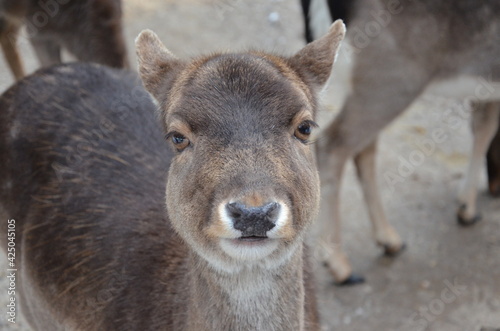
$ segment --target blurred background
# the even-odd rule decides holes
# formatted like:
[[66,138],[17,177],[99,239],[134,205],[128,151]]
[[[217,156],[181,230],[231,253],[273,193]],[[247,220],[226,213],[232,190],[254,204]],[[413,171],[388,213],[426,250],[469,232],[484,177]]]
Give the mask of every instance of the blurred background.
[[[366,277],[366,283],[351,287],[337,287],[317,256],[313,256],[318,281],[317,288],[324,330],[352,331],[385,330],[479,331],[483,327],[500,327],[500,199],[493,199],[486,194],[486,181],[485,170],[481,175],[478,208],[483,214],[483,221],[470,228],[457,227],[455,217],[456,205],[455,196],[466,167],[471,146],[471,136],[468,119],[458,115],[458,110],[468,107],[460,101],[425,95],[382,133],[379,146],[378,163],[378,178],[383,201],[388,218],[409,246],[403,254],[393,259],[384,256],[371,238],[371,229],[360,189],[355,176],[352,164],[348,165],[342,191],[342,208],[345,250],[351,260],[354,270]],[[156,32],[168,48],[179,57],[188,57],[213,51],[259,49],[291,55],[305,45],[303,18],[299,0],[123,0],[124,27],[129,58],[133,71],[136,67],[134,39],[142,29],[149,28]],[[387,173],[397,173],[398,166],[419,148],[419,142],[430,137],[436,129],[444,129],[447,138],[400,182],[394,184],[387,180]],[[329,86],[322,95],[323,104],[319,121],[321,127],[325,127],[338,111],[342,98],[342,84],[335,80],[349,60],[347,56],[336,66]],[[19,42],[19,49],[28,74],[39,68],[38,61],[23,30]],[[0,294],[0,306],[5,307],[7,300],[6,262],[4,254],[0,254]],[[0,59],[0,92],[4,91],[14,82],[2,56]],[[7,323],[5,316],[0,319],[0,330],[29,330],[20,318],[15,325]],[[64,60],[71,60],[70,55],[64,54]]]

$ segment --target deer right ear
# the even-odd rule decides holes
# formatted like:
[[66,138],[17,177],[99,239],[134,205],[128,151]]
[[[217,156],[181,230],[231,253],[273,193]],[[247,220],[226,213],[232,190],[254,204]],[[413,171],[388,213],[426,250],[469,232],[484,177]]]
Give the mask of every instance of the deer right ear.
[[163,99],[167,88],[167,84],[175,75],[182,66],[182,62],[173,55],[163,44],[155,33],[150,30],[143,30],[137,37],[135,42],[138,59],[138,69],[140,76],[147,91],[157,100]]
[[312,84],[317,89],[321,89],[327,83],[341,43],[344,38],[346,30],[345,26],[341,20],[336,20],[332,25],[326,35],[310,43],[303,48],[295,55],[290,59],[292,66],[294,66],[298,72],[302,74],[306,80]]

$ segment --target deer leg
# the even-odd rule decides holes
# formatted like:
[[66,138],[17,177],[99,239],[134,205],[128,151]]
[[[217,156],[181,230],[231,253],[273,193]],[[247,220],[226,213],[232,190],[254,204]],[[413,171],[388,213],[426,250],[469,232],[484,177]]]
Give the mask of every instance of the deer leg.
[[21,79],[25,75],[23,67],[17,47],[17,37],[19,26],[8,22],[6,18],[0,18],[0,42],[3,52],[4,56],[15,79],[17,80]]
[[392,225],[387,221],[380,198],[377,185],[376,172],[376,145],[377,141],[375,140],[366,148],[356,155],[354,159],[357,171],[357,174],[361,184],[370,219],[372,223],[374,237],[378,245],[382,246],[386,255],[392,256],[400,252],[404,247],[404,243],[399,235]]
[[474,110],[472,119],[473,143],[472,153],[466,175],[459,196],[460,207],[457,213],[457,219],[459,223],[464,226],[471,225],[479,221],[480,216],[477,212],[476,206],[477,192],[477,184],[480,170],[483,165],[483,160],[486,154],[488,147],[496,132],[498,125],[500,110],[498,103],[483,103],[485,104],[473,103]]
[[423,90],[432,77],[431,69],[412,62],[402,57],[397,49],[391,50],[391,45],[373,42],[357,58],[353,70],[353,87],[340,114],[336,117],[332,124],[327,127],[318,141],[317,151],[323,198],[321,205],[318,225],[321,229],[320,238],[320,247],[326,256],[327,264],[336,282],[343,284],[352,280],[352,269],[341,247],[341,221],[339,203],[341,178],[345,162],[351,157],[368,148],[367,155],[360,155],[358,162],[362,168],[363,182],[370,207],[370,214],[376,230],[380,230],[380,242],[386,247],[388,252],[399,252],[403,245],[396,234],[389,234],[391,228],[383,216],[382,205],[377,199],[375,182],[369,179],[375,177],[374,167],[371,171],[374,155],[369,148],[383,128],[404,111]]
[[31,40],[34,49],[37,56],[42,67],[47,67],[61,63],[61,49],[59,44],[52,40],[47,38],[34,36]]
[[[370,165],[366,165],[374,156],[374,149],[371,153],[369,148],[383,127],[403,111],[419,93],[415,90],[415,95],[406,99],[405,104],[399,107],[399,103],[389,102],[384,106],[390,106],[391,113],[386,113],[386,109],[380,108],[377,112],[374,108],[377,102],[383,105],[383,100],[377,100],[372,102],[364,100],[362,96],[351,95],[347,100],[346,106],[333,122],[325,131],[323,139],[319,139],[317,152],[320,177],[322,188],[322,198],[318,224],[319,234],[318,246],[321,251],[321,256],[325,261],[336,283],[342,285],[349,285],[363,282],[363,278],[354,274],[348,259],[342,249],[340,203],[340,192],[343,170],[347,160],[361,151],[368,147],[367,155],[360,156],[358,163],[363,166],[363,172],[364,178],[368,177]],[[375,218],[383,214],[381,202],[374,203],[377,207],[375,212],[371,212],[373,224],[383,224],[387,223],[384,219],[380,221]],[[375,193],[376,187],[374,183],[365,184],[366,190],[370,195],[370,199]],[[393,239],[391,250],[394,254],[403,247]],[[361,110],[362,104],[371,104],[371,109],[365,113]],[[402,94],[395,93],[398,97],[392,100],[400,100]]]
[[[500,124],[497,132],[491,143],[487,153],[487,158],[488,180],[488,185],[490,194],[495,197],[500,196]],[[500,122],[500,116],[499,119]]]
[[[352,268],[346,255],[342,249],[340,207],[340,187],[343,171],[347,156],[343,157],[340,156],[328,162],[328,169],[320,169],[320,180],[322,184],[322,198],[321,207],[317,229],[319,234],[319,238],[315,247],[319,253],[322,261],[326,261],[325,263],[331,272],[336,283],[340,285],[350,285],[364,282],[363,276],[353,275]],[[320,153],[319,158],[326,155]]]

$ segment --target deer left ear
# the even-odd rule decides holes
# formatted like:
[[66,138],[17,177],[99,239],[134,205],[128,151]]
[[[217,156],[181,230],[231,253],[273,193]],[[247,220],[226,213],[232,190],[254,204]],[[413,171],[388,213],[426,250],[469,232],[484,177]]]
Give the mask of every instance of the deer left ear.
[[342,20],[336,20],[332,25],[326,35],[317,40],[310,43],[303,48],[295,55],[290,59],[290,63],[298,72],[302,74],[307,82],[312,84],[314,88],[319,89],[323,88],[330,76],[332,68],[342,41],[345,35],[346,29]]
[[163,44],[155,33],[150,30],[145,30],[140,33],[135,42],[138,59],[138,67],[140,76],[146,89],[153,97],[159,101],[163,98],[165,93],[168,92],[169,86],[168,82],[171,82],[180,69],[183,67],[183,63],[172,54]]

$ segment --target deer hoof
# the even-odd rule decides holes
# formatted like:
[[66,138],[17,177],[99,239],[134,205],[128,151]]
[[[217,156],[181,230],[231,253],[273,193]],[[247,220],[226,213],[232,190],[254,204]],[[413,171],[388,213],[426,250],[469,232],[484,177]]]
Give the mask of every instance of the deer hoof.
[[466,205],[464,204],[462,205],[461,205],[457,213],[457,220],[458,224],[464,227],[472,226],[481,220],[481,215],[479,214],[474,215],[470,217],[466,215]]
[[388,257],[395,257],[402,253],[407,247],[406,243],[402,243],[402,244],[400,247],[396,248],[389,246],[383,246],[384,251],[384,255]]
[[344,280],[340,282],[335,282],[335,285],[340,286],[351,286],[361,284],[365,282],[365,278],[361,275],[353,274],[352,273],[349,277]]

